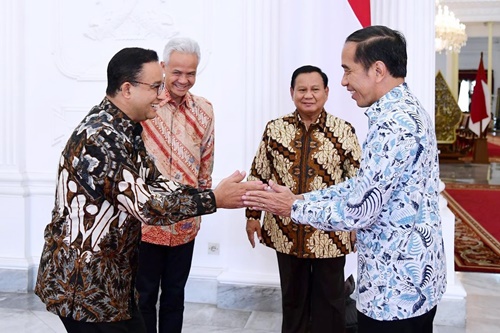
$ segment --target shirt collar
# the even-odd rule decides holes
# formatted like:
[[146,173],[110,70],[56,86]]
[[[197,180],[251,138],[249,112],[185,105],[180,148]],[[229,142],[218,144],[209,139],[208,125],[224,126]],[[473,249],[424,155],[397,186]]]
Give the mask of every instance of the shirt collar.
[[[326,116],[327,114],[325,109],[323,108],[318,117],[314,123],[311,123],[311,126],[318,126],[320,130],[321,129],[324,129],[326,125]],[[294,119],[296,124],[303,123],[303,122],[297,109],[294,112]]]
[[367,109],[365,110],[365,114],[368,118],[369,122],[369,126],[370,126],[377,122],[378,118],[382,112],[389,110],[388,106],[396,102],[396,101],[400,101],[402,96],[408,94],[409,90],[406,82],[403,83],[395,87],[388,92],[378,100],[374,103]]
[[140,135],[143,129],[140,123],[134,121],[125,113],[121,110],[115,105],[106,97],[105,97],[99,105],[100,109],[110,114],[112,118],[112,122],[116,128],[120,128],[123,132],[130,136],[130,135],[135,136]]
[[[159,106],[161,107],[168,103],[169,104],[175,104],[175,103],[168,89],[164,89],[163,93],[165,98],[161,102],[160,100]],[[193,101],[192,94],[188,91],[181,101],[180,105],[175,105],[178,107],[182,105],[184,105],[187,107],[192,104]]]

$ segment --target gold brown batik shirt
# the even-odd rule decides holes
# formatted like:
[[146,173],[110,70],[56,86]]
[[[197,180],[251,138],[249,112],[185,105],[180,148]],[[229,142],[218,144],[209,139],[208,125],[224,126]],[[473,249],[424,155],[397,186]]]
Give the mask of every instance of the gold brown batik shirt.
[[[272,180],[281,185],[287,186],[293,193],[297,194],[325,188],[342,182],[346,179],[355,176],[358,168],[361,151],[354,129],[349,123],[328,113],[323,109],[316,121],[306,128],[297,111],[293,113],[268,122],[253,162],[248,180],[261,180],[265,182]],[[324,232],[311,226],[295,224],[289,219],[265,212],[262,227],[262,233],[263,243],[279,252],[292,255],[301,258],[332,258],[342,256],[351,252],[350,233],[345,231],[333,232]],[[261,220],[261,212],[247,209],[246,214],[247,219]]]
[[211,213],[216,210],[215,197],[210,190],[202,191],[165,179],[155,167],[152,159],[148,156],[141,137],[142,127],[105,98],[100,105],[94,107],[74,131],[60,157],[55,202],[51,222],[46,226],[44,234],[45,242],[40,262],[35,292],[46,305],[47,310],[61,316],[84,322],[110,322],[131,319],[132,302],[136,302],[135,281],[138,265],[138,248],[141,232],[141,223],[158,225],[171,224],[189,217]]

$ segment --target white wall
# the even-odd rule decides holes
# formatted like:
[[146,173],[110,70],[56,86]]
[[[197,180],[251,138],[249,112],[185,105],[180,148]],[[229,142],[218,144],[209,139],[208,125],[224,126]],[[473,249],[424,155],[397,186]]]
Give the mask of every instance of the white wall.
[[[0,3],[0,18],[6,23],[0,32],[0,71],[1,77],[0,102],[0,250],[0,289],[23,290],[31,284],[29,270],[36,270],[43,243],[43,229],[50,220],[58,159],[60,152],[73,128],[104,95],[106,66],[111,56],[123,47],[136,46],[151,48],[160,52],[168,38],[175,35],[190,36],[199,41],[202,51],[200,72],[193,93],[205,96],[213,103],[216,115],[216,141],[214,185],[236,169],[248,170],[265,124],[269,119],[294,110],[289,94],[290,75],[294,69],[305,64],[319,65],[330,77],[330,97],[326,109],[354,123],[361,141],[365,137],[367,122],[362,110],[357,108],[347,92],[339,84],[341,78],[340,53],[344,38],[356,28],[350,26],[352,17],[346,0],[309,0],[305,1],[269,0],[201,0],[169,1],[163,0],[121,1],[5,0]],[[274,251],[260,246],[253,250],[246,239],[244,210],[220,211],[203,219],[201,231],[196,241],[192,275],[200,277],[218,276],[219,281],[225,282],[275,285],[278,281]],[[432,24],[425,30],[415,28],[432,18],[433,0],[413,0],[401,4],[394,0],[372,0],[377,10],[387,14],[374,23],[386,24],[403,31],[409,42],[409,83],[429,111],[434,109],[434,93],[433,74],[434,56],[428,47],[417,47],[432,39]],[[220,243],[220,255],[208,255],[208,243]]]

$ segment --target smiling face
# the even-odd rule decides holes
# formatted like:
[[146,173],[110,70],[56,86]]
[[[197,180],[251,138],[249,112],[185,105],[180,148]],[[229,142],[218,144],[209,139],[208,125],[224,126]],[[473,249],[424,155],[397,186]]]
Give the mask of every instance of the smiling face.
[[351,42],[346,42],[343,48],[341,57],[342,61],[342,66],[344,69],[344,73],[341,82],[342,86],[346,87],[359,107],[368,107],[378,100],[380,96],[377,93],[377,63],[375,63],[366,71],[361,63],[354,62],[357,43]]
[[191,87],[196,83],[196,74],[198,63],[198,58],[196,54],[188,53],[182,53],[174,50],[170,55],[168,63],[162,63],[165,74],[165,80],[166,88],[174,101],[178,104],[180,104],[182,100]]
[[295,80],[295,87],[290,89],[291,95],[298,112],[303,120],[315,121],[318,116],[321,112],[328,98],[328,87],[325,87],[322,77],[318,72],[312,72],[310,73],[303,73],[298,75]]
[[157,62],[150,62],[143,64],[141,73],[137,78],[136,82],[125,83],[124,85],[128,85],[127,89],[130,91],[130,114],[127,113],[132,120],[137,121],[142,121],[148,119],[156,118],[156,110],[161,99],[164,99],[158,95],[158,88],[163,82],[163,75],[161,65]]

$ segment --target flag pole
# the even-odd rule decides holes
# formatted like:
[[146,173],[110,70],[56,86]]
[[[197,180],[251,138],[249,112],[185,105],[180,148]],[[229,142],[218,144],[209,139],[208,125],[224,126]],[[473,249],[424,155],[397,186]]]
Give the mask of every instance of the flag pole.
[[[489,159],[487,147],[487,141],[486,136],[483,132],[483,121],[482,118],[479,122],[479,136],[474,141],[474,146],[473,163],[481,163],[485,164],[489,163]],[[480,63],[483,63],[483,52],[481,52],[480,57]],[[476,81],[476,85],[482,83]],[[487,80],[489,81],[489,77]],[[489,85],[488,88],[489,90]]]
[[[479,139],[483,138],[483,130],[482,126],[483,124],[482,120],[480,121],[479,122]],[[483,52],[481,52],[480,55],[480,61],[482,64],[483,60]],[[476,84],[482,84],[481,82],[477,82],[477,79],[475,83]]]
[[487,83],[489,91],[492,95],[493,93],[492,88],[493,74],[492,76],[493,66],[493,51],[492,53],[493,45],[492,47],[493,41],[493,24],[490,20],[488,23],[488,62],[487,79]]

